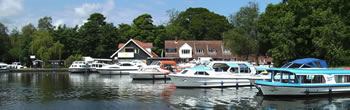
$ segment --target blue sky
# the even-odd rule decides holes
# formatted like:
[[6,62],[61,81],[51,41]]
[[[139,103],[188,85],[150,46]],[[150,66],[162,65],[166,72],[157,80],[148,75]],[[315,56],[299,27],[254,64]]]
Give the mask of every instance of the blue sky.
[[45,16],[51,16],[53,20],[53,24],[56,25],[65,24],[69,26],[80,25],[84,23],[90,14],[97,12],[101,13],[105,15],[107,19],[106,21],[114,23],[116,25],[122,23],[131,24],[133,19],[142,14],[146,13],[151,14],[155,25],[163,24],[167,22],[169,18],[165,12],[170,9],[174,9],[179,11],[183,11],[190,7],[202,7],[207,8],[211,11],[221,15],[228,16],[238,11],[239,11],[240,7],[248,5],[248,2],[256,2],[259,4],[260,12],[264,12],[267,5],[271,3],[276,4],[282,0],[0,0],[0,22],[4,24],[11,30],[16,27],[19,29],[23,26],[30,23],[34,24],[36,26],[39,19]]

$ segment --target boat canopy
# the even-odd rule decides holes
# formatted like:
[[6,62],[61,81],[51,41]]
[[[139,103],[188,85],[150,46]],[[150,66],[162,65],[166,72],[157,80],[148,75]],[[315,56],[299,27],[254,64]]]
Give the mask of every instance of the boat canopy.
[[273,68],[271,69],[267,69],[268,72],[284,72],[293,73],[297,75],[314,75],[318,74],[316,75],[323,74],[331,75],[338,74],[345,74],[350,75],[350,70],[342,69],[344,68],[334,69],[300,69],[284,68]]
[[240,66],[236,63],[226,63],[228,66],[233,67],[238,67]]
[[260,66],[254,66],[256,70],[265,70],[270,69],[268,67]]
[[177,66],[175,61],[159,61],[160,63],[165,64],[172,64],[176,67]]
[[320,59],[314,58],[304,58],[302,59],[298,59],[288,63],[282,66],[281,68],[328,68],[328,67],[326,63],[326,61]]
[[194,66],[196,67],[188,68],[195,71],[212,71],[214,70],[209,67],[198,66]]

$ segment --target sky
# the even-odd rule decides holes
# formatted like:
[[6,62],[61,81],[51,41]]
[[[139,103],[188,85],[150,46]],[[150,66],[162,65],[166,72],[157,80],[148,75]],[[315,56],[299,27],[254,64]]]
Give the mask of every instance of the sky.
[[39,19],[49,15],[52,19],[52,24],[56,26],[63,24],[72,27],[76,25],[82,25],[92,13],[102,13],[106,18],[106,22],[112,22],[116,26],[122,23],[131,24],[133,19],[142,14],[150,14],[153,18],[153,24],[157,25],[164,24],[169,20],[166,10],[174,9],[180,11],[184,11],[188,8],[193,7],[191,8],[201,7],[206,8],[213,12],[224,16],[228,16],[239,11],[240,7],[247,6],[249,2],[256,2],[259,6],[260,12],[264,12],[267,5],[271,3],[274,4],[281,2],[281,0],[0,0],[0,23],[4,24],[10,30],[16,28],[20,30],[24,25],[31,23],[36,26]]

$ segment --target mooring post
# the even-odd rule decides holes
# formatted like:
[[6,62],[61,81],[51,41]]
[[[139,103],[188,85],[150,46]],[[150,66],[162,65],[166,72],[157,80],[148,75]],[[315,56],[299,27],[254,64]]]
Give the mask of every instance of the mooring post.
[[239,83],[237,81],[236,84],[236,90],[238,90]]
[[164,74],[164,82],[165,84],[167,79],[166,78],[166,74]]
[[250,89],[252,89],[252,82],[250,80]]

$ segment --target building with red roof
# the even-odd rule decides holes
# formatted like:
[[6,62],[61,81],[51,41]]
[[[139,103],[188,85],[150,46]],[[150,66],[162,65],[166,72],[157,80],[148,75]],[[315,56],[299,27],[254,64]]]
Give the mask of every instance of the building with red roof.
[[109,57],[116,60],[118,59],[119,61],[124,60],[147,60],[147,58],[159,57],[158,56],[158,55],[152,51],[153,44],[151,43],[144,43],[138,40],[132,39],[131,38],[128,42],[124,43],[120,43],[118,46],[118,50]]

